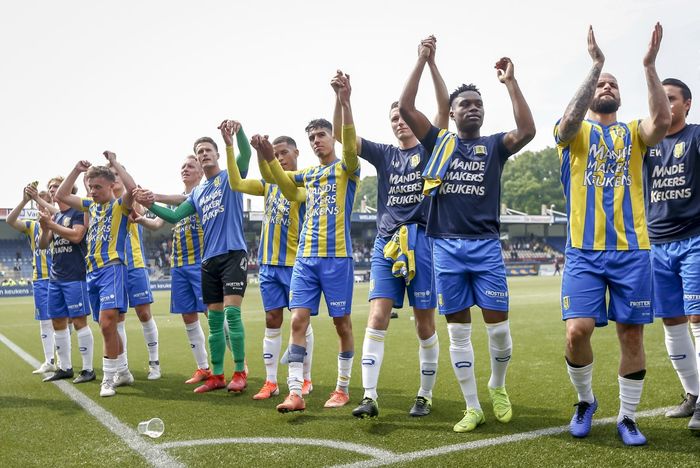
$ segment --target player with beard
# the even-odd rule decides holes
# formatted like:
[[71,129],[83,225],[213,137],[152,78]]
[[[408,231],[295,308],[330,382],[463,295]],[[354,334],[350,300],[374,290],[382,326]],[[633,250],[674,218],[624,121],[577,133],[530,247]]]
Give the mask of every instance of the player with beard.
[[569,375],[579,399],[570,424],[570,433],[575,437],[587,437],[598,403],[592,389],[593,353],[591,339],[594,329],[614,320],[620,345],[620,362],[618,372],[620,407],[617,419],[617,431],[625,445],[644,445],[646,440],[635,422],[635,412],[640,401],[646,372],[643,339],[644,324],[652,323],[650,246],[646,223],[643,188],[643,159],[646,149],[662,141],[671,122],[669,103],[656,71],[655,63],[662,37],[662,28],[657,22],[643,62],[647,86],[650,117],[628,123],[619,122],[616,115],[621,103],[617,80],[610,73],[601,73],[605,58],[595,39],[592,27],[588,31],[588,51],[593,61],[591,70],[553,130],[560,157],[562,182],[567,203],[568,231],[561,299],[562,314],[566,324],[566,362]]
[[[359,406],[353,410],[352,415],[359,418],[374,417],[379,415],[377,386],[384,355],[384,343],[393,308],[402,309],[405,293],[413,309],[419,348],[420,387],[409,415],[416,417],[429,415],[432,405],[432,392],[436,378],[440,344],[435,329],[436,294],[433,276],[432,248],[425,232],[428,214],[429,198],[423,196],[422,173],[430,156],[398,113],[398,102],[394,102],[390,109],[390,124],[397,141],[397,146],[376,143],[363,138],[357,137],[358,155],[376,168],[378,181],[377,194],[377,235],[372,252],[369,299],[370,311],[363,344],[362,369],[364,396]],[[435,38],[431,36],[419,44],[419,54],[426,55],[434,86],[439,109],[434,125],[446,129],[449,122],[449,94],[435,63]],[[392,236],[400,237],[402,233],[415,232],[415,245],[413,249],[415,276],[410,279],[392,272],[395,262],[385,256],[385,247],[392,242]],[[337,100],[334,120],[335,138],[340,141],[341,133],[340,104]]]

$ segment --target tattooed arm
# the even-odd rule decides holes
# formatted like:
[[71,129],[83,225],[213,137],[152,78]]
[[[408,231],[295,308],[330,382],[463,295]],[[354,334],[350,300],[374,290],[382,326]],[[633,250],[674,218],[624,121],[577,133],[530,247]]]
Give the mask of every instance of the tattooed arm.
[[596,42],[592,27],[589,27],[588,38],[588,50],[590,55],[593,60],[593,65],[588,75],[572,100],[567,107],[559,124],[558,137],[560,142],[566,142],[572,139],[576,135],[587,112],[592,102],[598,80],[602,70],[605,58],[601,50]]

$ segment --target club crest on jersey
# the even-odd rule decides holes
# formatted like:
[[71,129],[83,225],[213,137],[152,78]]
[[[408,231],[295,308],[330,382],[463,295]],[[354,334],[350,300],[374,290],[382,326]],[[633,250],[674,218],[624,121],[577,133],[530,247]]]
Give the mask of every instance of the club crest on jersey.
[[674,148],[673,154],[675,158],[681,158],[685,153],[685,142],[680,142],[675,145]]
[[62,222],[63,226],[65,227],[69,227],[70,223],[70,218],[64,218]]
[[215,178],[214,182],[213,182],[215,187],[219,187],[221,184],[221,177],[219,176]]
[[475,145],[473,148],[474,155],[480,156],[485,156],[487,155],[487,151],[486,146],[482,145]]
[[619,126],[614,127],[612,130],[618,138],[624,138],[626,134],[626,131],[624,127],[617,125]]
[[410,159],[410,164],[411,168],[413,168],[417,167],[420,162],[420,156],[417,154],[413,155],[412,155]]
[[562,299],[562,305],[564,310],[568,310],[570,306],[570,301],[569,296],[564,296]]

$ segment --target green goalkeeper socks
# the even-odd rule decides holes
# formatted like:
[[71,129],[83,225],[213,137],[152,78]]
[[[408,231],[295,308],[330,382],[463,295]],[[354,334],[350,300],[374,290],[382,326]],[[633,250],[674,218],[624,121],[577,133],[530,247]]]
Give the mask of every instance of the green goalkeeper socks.
[[235,365],[234,372],[242,372],[245,368],[245,335],[243,323],[241,317],[241,311],[240,307],[232,306],[227,306],[224,310],[228,324],[230,341]]
[[209,344],[212,367],[213,374],[220,375],[224,373],[224,359],[226,348],[226,340],[224,332],[224,314],[222,311],[208,310],[208,322],[210,331],[209,336]]

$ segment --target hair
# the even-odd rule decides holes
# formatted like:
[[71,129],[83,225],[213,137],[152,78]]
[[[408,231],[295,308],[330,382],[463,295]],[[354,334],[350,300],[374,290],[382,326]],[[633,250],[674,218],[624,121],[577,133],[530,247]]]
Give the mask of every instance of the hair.
[[297,149],[297,144],[295,140],[292,138],[288,136],[279,136],[273,140],[272,144],[275,145],[283,143],[285,143],[288,145],[293,146]]
[[316,129],[327,128],[332,132],[333,128],[332,124],[327,120],[322,118],[318,119],[311,120],[305,128],[305,132],[309,133],[312,129]]
[[101,177],[108,181],[113,183],[117,179],[108,166],[91,166],[87,171],[85,177],[87,179],[99,178]]
[[52,201],[51,198],[50,193],[49,195],[48,191],[43,190],[39,192],[38,191],[38,196],[44,200],[45,201],[50,203]]
[[473,84],[462,84],[450,94],[449,99],[449,103],[451,107],[453,100],[458,97],[461,93],[469,91],[475,92],[481,96],[479,89]]
[[[52,178],[47,182],[47,188],[49,188],[52,184],[54,182],[58,183],[60,186],[63,181],[64,181],[64,177],[62,176],[56,176]],[[76,185],[74,185],[71,190],[71,194],[77,194],[78,189]]]
[[662,85],[667,85],[674,86],[680,88],[684,101],[692,99],[692,94],[690,89],[685,83],[678,79],[672,78],[667,78],[662,81]]
[[398,101],[394,101],[391,105],[390,107],[390,111],[396,108],[398,108],[399,104]]
[[215,149],[218,153],[218,147],[216,143],[212,138],[208,137],[200,137],[194,142],[193,146],[193,150],[196,154],[196,149],[198,145],[204,143],[208,143],[214,146]]

